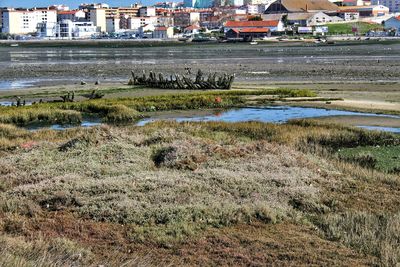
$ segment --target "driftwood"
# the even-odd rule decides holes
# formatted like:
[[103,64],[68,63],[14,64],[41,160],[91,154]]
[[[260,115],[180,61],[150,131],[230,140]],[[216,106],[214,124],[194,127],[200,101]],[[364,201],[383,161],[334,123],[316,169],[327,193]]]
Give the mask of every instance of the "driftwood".
[[66,95],[60,96],[63,102],[74,102],[75,94],[74,92],[70,93],[72,92],[68,92]]
[[148,76],[144,70],[140,76],[133,71],[131,72],[132,76],[128,83],[130,85],[139,85],[153,88],[170,89],[193,89],[191,90],[200,89],[224,89],[228,90],[231,89],[235,76],[236,75],[229,75],[225,73],[219,76],[217,73],[210,73],[206,78],[201,70],[199,70],[194,78],[189,76],[174,74],[169,76],[164,76],[164,74],[160,73],[157,74],[151,71]]
[[17,99],[15,104],[13,101],[11,104],[11,106],[21,107],[19,106],[25,106],[26,104],[25,98],[24,100],[20,99],[22,98],[18,96],[15,98]]
[[90,94],[86,94],[82,95],[84,97],[90,99],[99,99],[105,96],[104,95],[104,94],[99,92],[95,90],[93,90]]

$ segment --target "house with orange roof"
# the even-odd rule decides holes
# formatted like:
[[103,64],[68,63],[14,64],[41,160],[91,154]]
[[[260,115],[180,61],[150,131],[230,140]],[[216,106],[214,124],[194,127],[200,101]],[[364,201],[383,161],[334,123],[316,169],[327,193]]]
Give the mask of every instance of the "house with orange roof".
[[169,27],[161,26],[155,28],[153,32],[153,38],[162,39],[166,39],[173,38],[174,34],[174,30],[173,27]]
[[232,29],[228,30],[225,34],[225,36],[228,40],[231,39],[240,39],[244,41],[251,41],[256,38],[260,38],[267,37],[271,35],[271,31],[267,28],[243,28],[239,29]]
[[185,28],[183,32],[185,33],[183,34],[188,34],[192,35],[197,34],[199,33],[201,28],[198,25],[194,24],[195,25],[191,25]]
[[260,21],[227,21],[224,26],[224,30],[226,34],[229,30],[236,30],[240,32],[244,29],[258,29],[259,31],[264,30],[264,32],[272,33],[273,32],[280,32],[284,31],[284,23],[280,20],[273,20],[267,21],[264,20]]

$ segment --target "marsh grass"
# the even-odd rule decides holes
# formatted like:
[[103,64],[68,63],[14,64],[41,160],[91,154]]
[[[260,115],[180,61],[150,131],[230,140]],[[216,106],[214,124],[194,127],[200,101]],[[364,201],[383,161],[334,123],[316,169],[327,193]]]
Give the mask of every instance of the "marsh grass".
[[88,250],[78,246],[77,244],[67,239],[59,238],[52,239],[51,241],[46,241],[41,238],[34,241],[29,241],[22,238],[14,238],[0,234],[0,266],[66,266],[87,265],[93,262],[89,259],[92,257],[92,253]]
[[[172,248],[193,238],[200,238],[207,229],[221,229],[237,225],[248,225],[253,223],[274,224],[282,222],[313,223],[331,240],[342,243],[362,253],[378,257],[381,265],[391,266],[398,259],[398,215],[385,211],[396,210],[386,196],[379,193],[386,210],[374,213],[356,204],[359,199],[366,198],[364,190],[386,190],[387,194],[395,194],[400,184],[397,176],[370,170],[329,156],[332,148],[362,144],[398,144],[399,136],[382,133],[372,133],[348,127],[307,121],[296,121],[280,125],[256,122],[235,123],[213,122],[163,122],[159,121],[142,127],[128,126],[124,127],[104,126],[87,129],[73,129],[61,132],[47,131],[29,132],[11,125],[0,125],[0,137],[13,151],[1,150],[0,163],[0,226],[4,237],[14,239],[24,235],[35,235],[32,226],[41,218],[56,214],[72,214],[74,220],[105,223],[126,229],[124,236],[130,243],[155,245],[155,247]],[[67,265],[88,264],[88,257],[76,262],[70,255],[80,250],[80,245],[60,254],[58,250],[49,250],[49,240],[38,246],[39,252],[32,249],[33,243],[23,240],[26,247],[20,255],[9,249],[16,246],[5,245],[0,255],[9,262],[17,256],[19,261],[37,263],[38,257],[32,255],[46,256],[44,263],[60,262]],[[99,105],[75,107],[71,110],[93,111],[112,110],[102,99]],[[356,203],[349,208],[348,192]],[[328,153],[313,153],[319,149]]]
[[[307,160],[301,154],[286,147],[262,142],[244,143],[233,140],[221,142],[196,138],[172,128],[165,128],[163,133],[157,132],[149,135],[146,128],[129,128],[125,130],[104,127],[90,130],[73,142],[68,141],[60,146],[40,145],[36,148],[27,152],[0,158],[0,167],[5,170],[2,176],[7,185],[1,196],[8,199],[1,208],[6,214],[15,213],[25,215],[38,208],[43,212],[60,211],[69,211],[81,218],[114,223],[131,224],[143,229],[147,235],[135,237],[139,239],[152,236],[154,231],[177,229],[179,225],[187,225],[189,229],[201,229],[209,227],[224,227],[240,223],[248,223],[252,221],[261,221],[265,223],[275,223],[293,213],[293,208],[289,202],[290,199],[305,198],[315,199],[316,190],[308,185],[310,180],[317,179],[318,175],[308,168]],[[165,147],[176,147],[176,155],[157,167],[153,161],[153,153]],[[162,240],[174,240],[173,235],[166,233]],[[15,207],[19,203],[32,203],[28,206]],[[193,154],[202,160],[193,160]]]
[[347,212],[340,214],[333,214],[325,217],[322,223],[321,228],[329,239],[341,242],[363,253],[376,256],[379,260],[379,266],[397,266],[400,261],[400,248],[399,244],[400,234],[400,218],[399,214],[376,214],[364,212]]
[[44,107],[36,108],[36,106],[32,106],[20,108],[15,107],[1,108],[0,111],[0,123],[9,123],[19,125],[25,125],[29,123],[39,122],[58,123],[65,123],[72,124],[81,122],[82,118],[81,113],[71,110],[64,110],[53,108]]
[[[309,90],[278,89],[274,90],[243,90],[221,91],[209,91],[183,94],[179,93],[172,95],[163,95],[142,97],[109,99],[102,99],[68,103],[44,103],[21,107],[1,107],[0,123],[10,123],[18,125],[24,125],[37,122],[49,123],[72,124],[81,122],[83,114],[95,115],[102,118],[105,122],[114,123],[133,122],[143,116],[138,112],[144,112],[174,110],[202,109],[209,108],[225,108],[243,105],[246,101],[244,96],[255,95],[301,96],[315,96],[315,93]],[[221,98],[222,101],[217,101],[216,98]]]

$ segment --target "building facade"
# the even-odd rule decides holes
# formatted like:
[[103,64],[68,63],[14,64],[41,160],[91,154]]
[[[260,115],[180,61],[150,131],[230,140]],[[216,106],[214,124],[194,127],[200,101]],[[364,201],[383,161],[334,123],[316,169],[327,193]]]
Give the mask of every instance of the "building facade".
[[94,25],[98,28],[100,32],[106,32],[107,27],[106,18],[106,9],[104,8],[96,8],[94,9],[90,9],[87,14],[88,18],[87,16],[88,21],[93,22]]
[[57,11],[49,9],[6,9],[2,11],[2,32],[10,34],[23,34],[36,33],[36,32],[40,23],[57,23]]
[[69,39],[75,38],[80,39],[85,38],[89,38],[98,33],[98,27],[93,24],[95,23],[91,22],[74,22],[70,20],[66,20],[59,22],[59,25],[57,29],[56,36],[57,37],[64,39],[64,38]]
[[164,39],[173,38],[174,32],[173,27],[156,27],[154,30],[153,34],[153,38]]
[[186,27],[193,24],[198,23],[200,20],[200,13],[198,12],[189,12],[179,11],[173,13],[174,23],[175,26],[180,27]]
[[393,13],[398,12],[400,12],[400,0],[371,0],[371,4],[374,5],[381,5],[385,6],[389,8],[389,12]]
[[184,5],[185,7],[194,8],[206,8],[213,7],[215,1],[213,0],[184,0]]
[[86,14],[84,11],[80,10],[72,10],[70,11],[58,11],[57,14],[57,20],[59,21],[66,20],[70,20],[74,21],[83,20],[86,18]]
[[38,36],[42,38],[50,38],[71,39],[83,39],[90,38],[94,35],[98,33],[98,29],[92,22],[82,21],[62,20],[57,23],[53,23],[47,22],[39,23],[38,28]]

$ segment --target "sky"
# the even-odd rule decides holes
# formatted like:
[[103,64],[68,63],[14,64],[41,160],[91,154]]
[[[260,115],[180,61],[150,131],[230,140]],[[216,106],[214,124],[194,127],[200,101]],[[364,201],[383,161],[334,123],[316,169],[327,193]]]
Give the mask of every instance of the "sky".
[[143,4],[152,4],[156,2],[155,0],[0,0],[0,7],[15,7],[13,8],[20,7],[37,7],[48,6],[54,4],[64,4],[72,8],[76,8],[79,4],[84,3],[94,3],[92,2],[99,3],[99,2],[108,4],[111,6],[129,6],[137,2],[141,2]]

